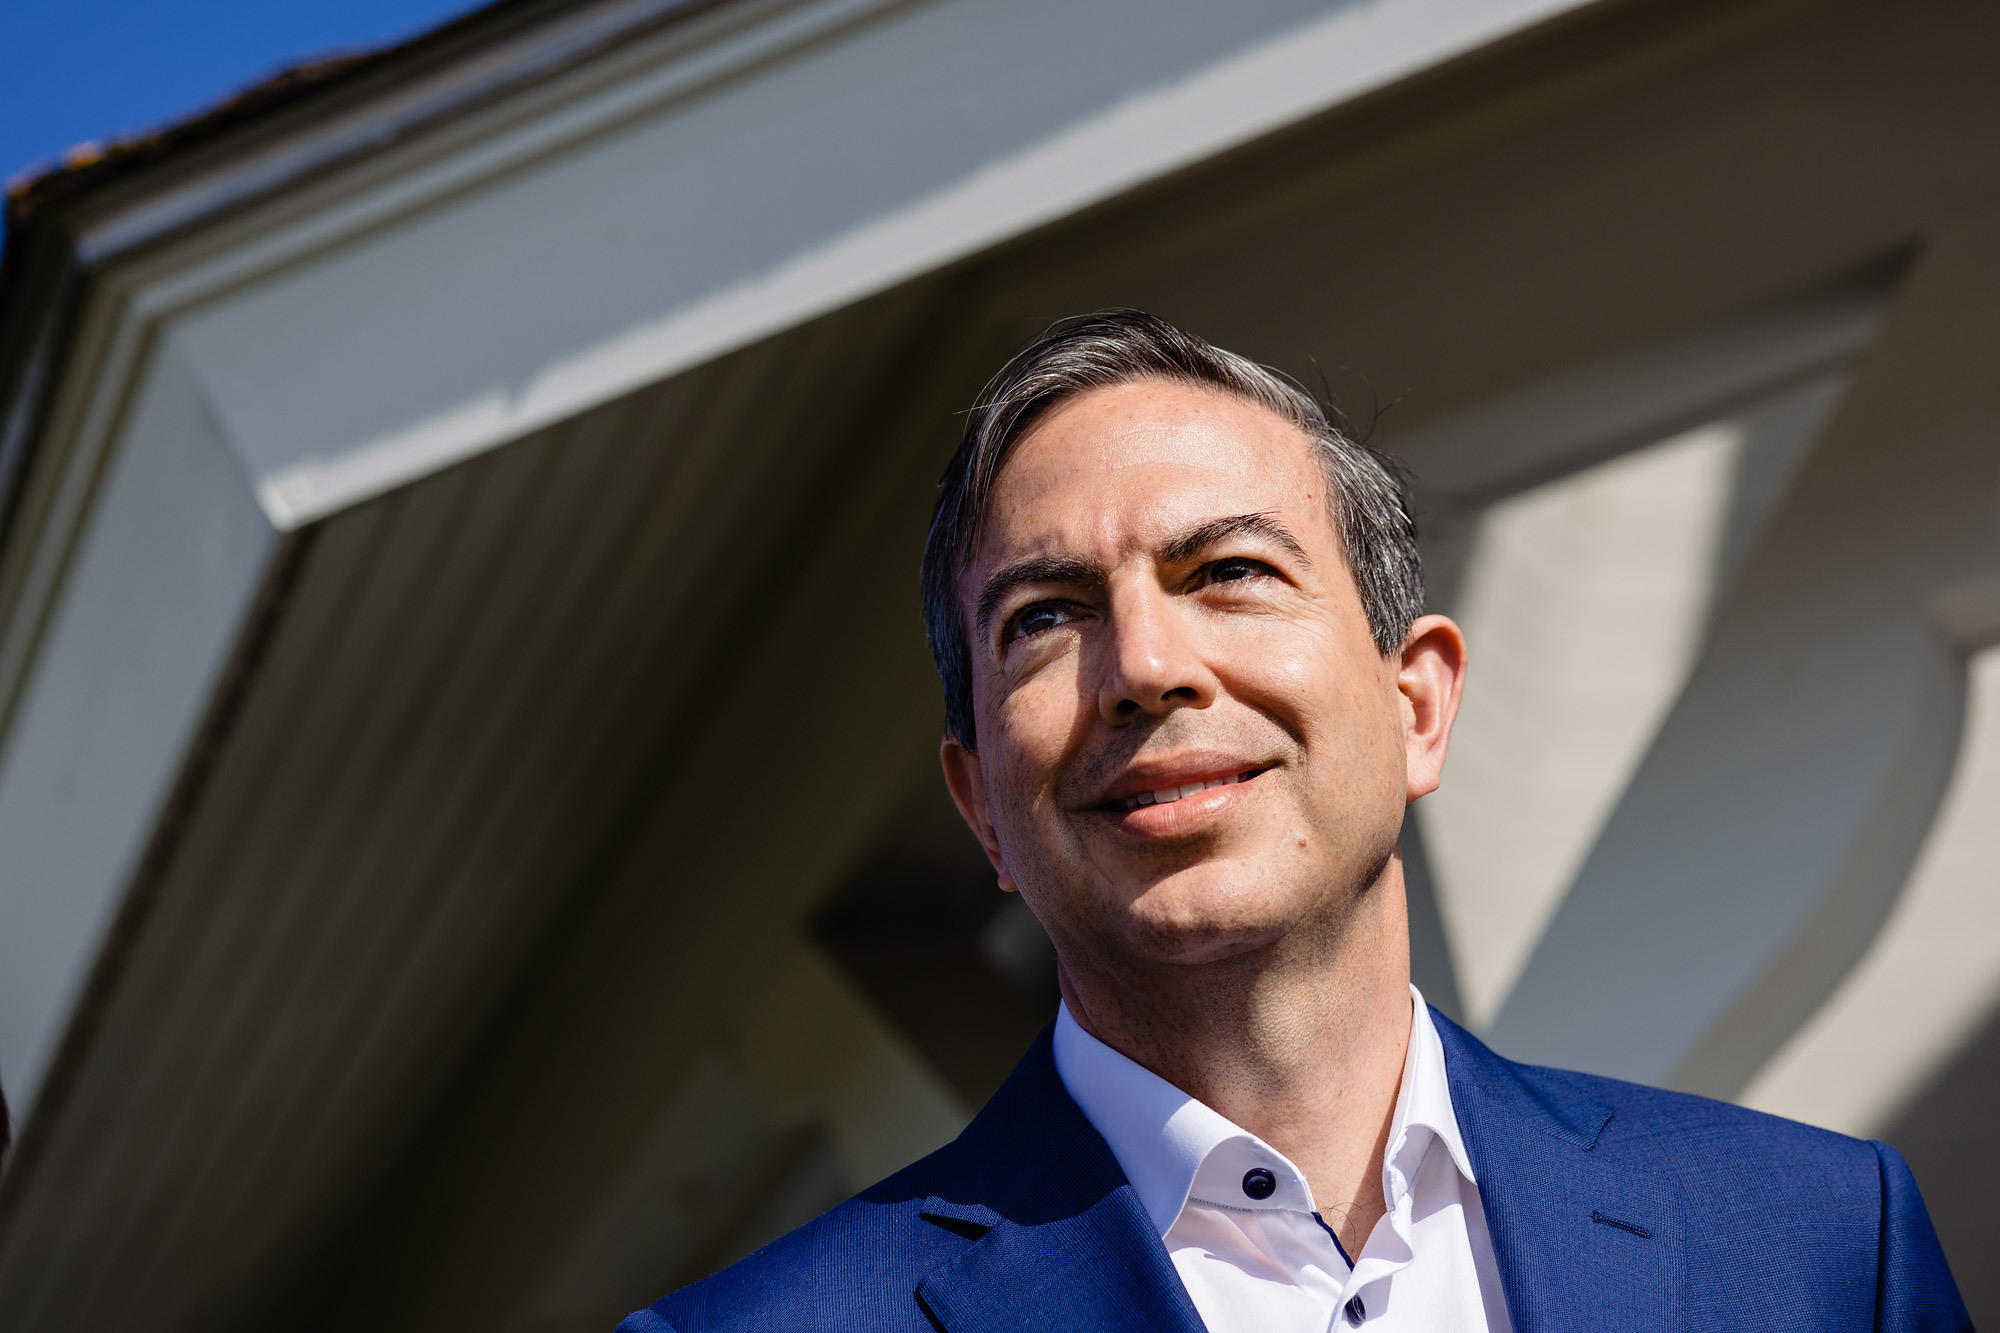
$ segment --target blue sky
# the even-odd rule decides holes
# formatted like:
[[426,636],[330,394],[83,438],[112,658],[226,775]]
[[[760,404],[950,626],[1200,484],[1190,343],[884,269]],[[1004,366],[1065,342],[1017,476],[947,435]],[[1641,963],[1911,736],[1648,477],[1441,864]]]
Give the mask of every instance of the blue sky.
[[478,5],[464,0],[0,0],[0,180],[57,156],[73,145],[139,131],[180,119],[297,60],[388,43],[421,31]]

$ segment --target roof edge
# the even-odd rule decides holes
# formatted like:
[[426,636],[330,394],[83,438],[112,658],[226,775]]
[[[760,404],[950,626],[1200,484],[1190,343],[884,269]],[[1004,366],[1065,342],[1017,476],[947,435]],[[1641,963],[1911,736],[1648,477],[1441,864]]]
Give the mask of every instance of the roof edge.
[[[344,167],[579,66],[637,35],[743,0],[498,0],[411,38],[373,50],[302,61],[165,128],[111,140],[101,152],[16,178],[7,188],[5,248],[0,248],[0,552],[10,544],[22,489],[76,322],[105,263],[156,246]],[[121,212],[133,215],[102,238],[85,237],[92,224]],[[416,96],[395,96],[428,77],[434,85]],[[204,174],[215,177],[211,189],[192,188]],[[369,114],[370,102],[385,102],[379,115]]]

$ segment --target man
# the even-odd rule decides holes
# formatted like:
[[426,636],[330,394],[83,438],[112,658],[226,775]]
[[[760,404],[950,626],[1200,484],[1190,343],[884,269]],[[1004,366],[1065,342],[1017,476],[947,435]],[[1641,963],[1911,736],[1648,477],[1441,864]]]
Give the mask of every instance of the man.
[[1399,834],[1406,805],[1438,787],[1467,661],[1458,627],[1422,610],[1415,534],[1399,479],[1378,457],[1342,437],[1309,398],[1265,370],[1138,312],[1110,312],[1059,326],[1010,362],[982,397],[944,481],[922,569],[927,625],[947,696],[944,779],[1007,892],[1021,892],[1056,946],[1063,1003],[1057,1021],[958,1140],[752,1257],[631,1317],[628,1333],[711,1330],[1277,1330],[1938,1329],[1970,1327],[1912,1179],[1895,1151],[1689,1096],[1508,1062],[1423,1004],[1411,986]]

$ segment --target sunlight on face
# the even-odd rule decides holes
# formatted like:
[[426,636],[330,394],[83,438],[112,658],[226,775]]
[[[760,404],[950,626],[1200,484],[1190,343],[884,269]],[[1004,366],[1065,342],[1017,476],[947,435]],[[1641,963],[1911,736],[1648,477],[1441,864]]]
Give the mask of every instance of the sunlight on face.
[[978,549],[961,583],[970,631],[980,774],[994,830],[1003,885],[1021,890],[1067,956],[1198,962],[1234,954],[1341,915],[1373,879],[1397,841],[1407,785],[1397,663],[1378,652],[1327,508],[1323,479],[1306,439],[1282,417],[1224,394],[1147,380],[1088,393],[1064,403],[1020,442],[999,478]]

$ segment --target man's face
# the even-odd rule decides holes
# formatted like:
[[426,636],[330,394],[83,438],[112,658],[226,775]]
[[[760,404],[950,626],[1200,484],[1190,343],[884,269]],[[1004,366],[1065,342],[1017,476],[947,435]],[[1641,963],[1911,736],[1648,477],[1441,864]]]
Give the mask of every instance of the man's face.
[[1073,969],[1081,959],[1197,963],[1230,956],[1342,920],[1393,850],[1409,790],[1400,656],[1378,652],[1330,517],[1324,481],[1302,433],[1269,411],[1223,394],[1152,380],[1088,392],[1061,405],[1020,442],[1000,475],[979,545],[960,585],[970,641],[978,754],[946,741],[946,774],[1007,887],[1023,892]]

